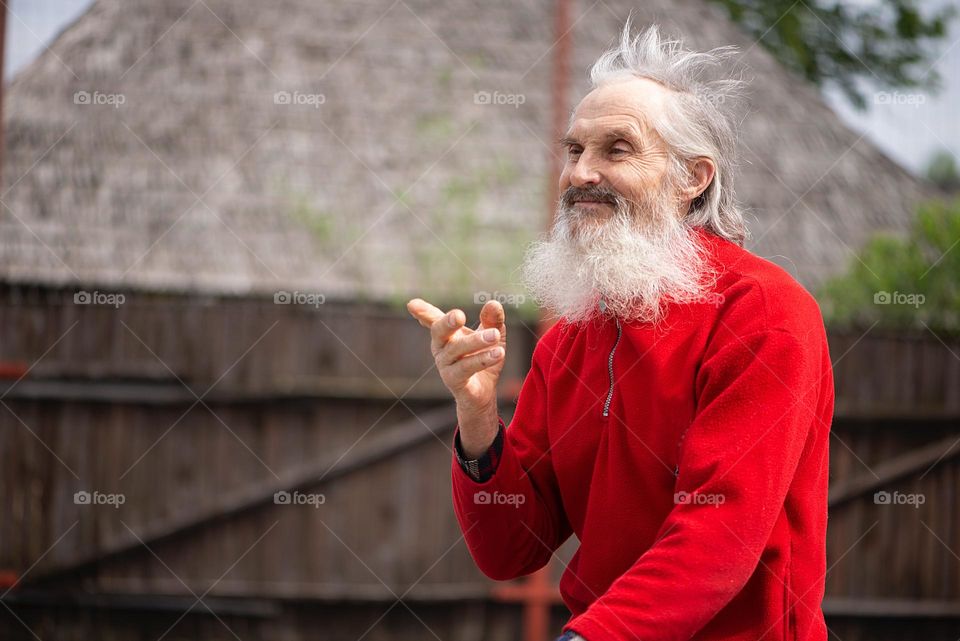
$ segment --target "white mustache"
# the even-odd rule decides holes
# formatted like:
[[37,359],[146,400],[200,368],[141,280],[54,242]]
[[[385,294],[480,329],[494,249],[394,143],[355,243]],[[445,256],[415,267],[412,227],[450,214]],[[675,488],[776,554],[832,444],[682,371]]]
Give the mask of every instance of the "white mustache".
[[636,204],[619,197],[612,217],[597,225],[580,226],[575,223],[586,215],[570,205],[568,198],[562,198],[557,210],[555,225],[547,237],[528,246],[522,266],[522,280],[534,299],[542,306],[571,322],[585,322],[598,314],[597,301],[602,296],[607,304],[607,312],[623,320],[656,323],[661,321],[668,303],[695,299],[701,295],[710,276],[702,251],[690,227],[680,219],[669,189],[665,188]]

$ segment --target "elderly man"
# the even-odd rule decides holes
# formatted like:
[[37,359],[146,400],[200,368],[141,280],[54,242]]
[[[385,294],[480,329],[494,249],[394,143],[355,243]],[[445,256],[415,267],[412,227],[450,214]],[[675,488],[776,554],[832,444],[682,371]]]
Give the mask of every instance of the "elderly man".
[[727,48],[697,54],[661,37],[655,26],[634,37],[628,21],[618,45],[603,55],[591,69],[592,91],[577,105],[562,144],[566,153],[556,220],[550,236],[530,247],[523,265],[524,280],[539,302],[557,313],[559,320],[538,342],[509,429],[498,415],[495,387],[505,359],[506,331],[503,307],[494,300],[482,307],[478,329],[468,328],[461,309],[445,313],[421,299],[410,300],[408,309],[431,333],[431,346],[440,375],[458,403],[452,478],[454,508],[471,554],[484,575],[502,581],[535,572],[575,532],[581,544],[560,581],[561,596],[573,614],[562,630],[565,637],[590,641],[783,640],[824,641],[827,632],[820,605],[824,590],[829,431],[833,408],[833,377],[822,318],[816,301],[783,269],[741,248],[747,233],[733,193],[732,173],[736,123],[728,109],[741,81],[705,78],[731,51]]

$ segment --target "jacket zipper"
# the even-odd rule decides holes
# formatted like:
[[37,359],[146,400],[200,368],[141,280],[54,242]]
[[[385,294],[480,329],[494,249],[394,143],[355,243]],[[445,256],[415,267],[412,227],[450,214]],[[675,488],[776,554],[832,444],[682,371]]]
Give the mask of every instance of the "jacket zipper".
[[608,415],[614,389],[614,381],[613,364],[614,354],[622,334],[622,328],[619,322],[619,319],[615,319],[617,327],[617,337],[615,342],[609,353],[608,360],[609,390],[604,404],[602,416],[607,417]]

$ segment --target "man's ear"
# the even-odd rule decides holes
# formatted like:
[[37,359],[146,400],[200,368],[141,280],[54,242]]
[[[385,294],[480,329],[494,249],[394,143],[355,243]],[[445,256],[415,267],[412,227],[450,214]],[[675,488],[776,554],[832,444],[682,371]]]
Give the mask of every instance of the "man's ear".
[[712,160],[706,157],[700,157],[693,160],[690,166],[690,181],[687,187],[683,188],[680,193],[683,200],[687,201],[691,201],[703,193],[711,183],[715,175],[716,169]]

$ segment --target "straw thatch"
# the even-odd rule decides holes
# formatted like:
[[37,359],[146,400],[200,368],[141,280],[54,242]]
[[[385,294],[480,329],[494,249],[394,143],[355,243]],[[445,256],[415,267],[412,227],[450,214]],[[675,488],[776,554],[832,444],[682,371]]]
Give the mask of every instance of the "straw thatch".
[[[10,281],[236,293],[298,289],[345,297],[508,288],[525,243],[544,227],[546,214],[553,28],[552,1],[387,0],[341,3],[318,0],[276,0],[268,3],[225,0],[99,0],[8,86],[5,108],[4,206],[0,208],[0,278]],[[625,0],[600,0],[574,6],[573,97],[586,91],[586,68],[616,34],[631,7],[639,25],[655,20],[697,49],[735,43],[754,78],[750,113],[743,124],[743,169],[738,192],[750,209],[751,249],[783,265],[810,288],[849,262],[853,250],[875,229],[904,230],[915,205],[930,189],[842,124],[812,88],[788,73],[713,6],[701,0],[660,0],[636,6]],[[77,91],[105,104],[77,104]],[[488,92],[500,104],[482,104],[477,92]],[[302,104],[278,104],[278,91]]]

